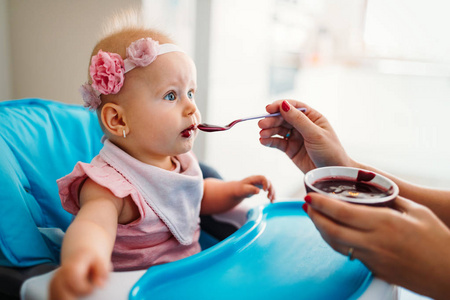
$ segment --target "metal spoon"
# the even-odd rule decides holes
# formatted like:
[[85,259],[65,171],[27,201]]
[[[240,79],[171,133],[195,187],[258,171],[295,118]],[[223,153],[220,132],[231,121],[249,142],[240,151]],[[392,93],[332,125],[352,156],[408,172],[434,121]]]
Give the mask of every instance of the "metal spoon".
[[[238,123],[245,121],[256,119],[271,117],[279,116],[280,114],[279,112],[277,113],[260,115],[256,116],[239,119],[235,120],[227,125],[225,126],[213,125],[204,123],[198,124],[197,128],[202,131],[209,132],[223,131],[227,130],[231,128]],[[302,112],[306,112],[306,108],[296,108]]]

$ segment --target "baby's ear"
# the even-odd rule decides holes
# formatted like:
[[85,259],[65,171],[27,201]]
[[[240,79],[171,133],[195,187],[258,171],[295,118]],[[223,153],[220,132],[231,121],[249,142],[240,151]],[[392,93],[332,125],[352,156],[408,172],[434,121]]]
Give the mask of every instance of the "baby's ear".
[[115,136],[123,136],[128,134],[129,130],[127,126],[125,115],[122,107],[116,104],[112,103],[105,103],[101,111],[101,120],[105,129],[111,134]]

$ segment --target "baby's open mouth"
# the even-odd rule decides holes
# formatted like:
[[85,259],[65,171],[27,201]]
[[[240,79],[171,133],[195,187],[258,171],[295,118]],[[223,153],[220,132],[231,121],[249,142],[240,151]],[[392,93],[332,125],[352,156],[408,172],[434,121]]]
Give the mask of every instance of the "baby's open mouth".
[[190,126],[181,132],[182,137],[190,137],[195,129],[196,129],[196,126],[194,125],[192,125]]

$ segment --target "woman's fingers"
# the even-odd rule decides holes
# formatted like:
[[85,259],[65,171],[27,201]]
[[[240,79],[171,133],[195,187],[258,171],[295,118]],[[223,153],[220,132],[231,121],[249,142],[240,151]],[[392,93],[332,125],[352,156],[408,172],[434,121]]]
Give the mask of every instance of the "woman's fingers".
[[282,117],[278,116],[276,117],[269,117],[262,119],[258,121],[258,125],[261,129],[266,130],[264,129],[276,128],[281,127],[283,124],[287,126],[291,126],[289,124],[284,121]]
[[286,152],[288,144],[288,141],[284,140],[280,138],[274,138],[270,137],[272,138],[260,138],[260,143],[264,146],[281,150],[281,151]]
[[293,156],[291,152],[297,152],[300,147],[302,146],[304,141],[302,136],[297,132],[289,124],[289,128],[282,126],[274,127],[270,127],[266,129],[262,129],[260,132],[260,143],[265,146],[278,149],[282,151],[287,153],[289,157]]
[[281,126],[277,126],[279,127],[273,127],[261,130],[260,133],[260,137],[263,138],[270,138],[276,136],[280,137],[281,138],[285,138],[287,135],[289,138],[292,133],[292,126],[289,128]]
[[353,259],[366,259],[368,254],[372,251],[374,247],[380,246],[379,241],[385,238],[389,234],[391,222],[402,214],[390,208],[373,207],[349,203],[323,195],[316,193],[309,193],[305,199],[308,203],[307,213],[325,241],[336,251]]
[[[266,108],[268,112],[275,111],[275,107],[278,106],[276,111],[280,111],[282,118],[278,117],[265,118],[265,119],[259,121],[258,125],[262,129],[260,133],[260,142],[265,146],[279,149],[285,152],[289,143],[284,138],[289,133],[291,141],[299,142],[301,145],[306,140],[316,141],[317,140],[322,141],[323,139],[319,138],[323,132],[323,128],[320,127],[320,124],[316,124],[313,122],[320,120],[319,123],[326,123],[326,121],[320,114],[304,104],[293,100],[290,100],[294,105],[285,100],[280,100],[268,105]],[[306,107],[307,111],[304,113],[296,109],[299,107]],[[275,136],[282,136],[278,138]]]
[[[281,117],[268,117],[270,118],[265,118],[259,121],[258,124],[261,129],[265,129],[283,126],[284,127],[289,129],[293,127]],[[278,100],[266,106],[266,111],[269,113],[275,113],[280,112],[283,110],[281,106],[284,100]],[[296,108],[306,108],[306,112],[307,114],[313,111],[309,106],[301,102],[294,100],[287,100]],[[297,111],[303,114],[301,111],[295,110]]]
[[[286,122],[290,124],[306,139],[309,137],[317,135],[317,133],[320,128],[317,124],[315,124],[313,120],[320,118],[317,116],[312,119],[310,119],[312,116],[318,114],[317,112],[311,110],[310,108],[304,113],[296,109],[297,107],[285,100],[281,103],[280,107],[280,111],[283,118]],[[299,105],[295,101],[294,104]]]
[[366,206],[349,203],[323,195],[316,193],[309,193],[305,199],[309,204],[313,210],[312,213],[316,211],[337,222],[346,226],[365,231],[370,231],[376,229],[378,225],[383,220],[390,217],[394,214],[400,214],[398,211],[387,208]]
[[302,102],[295,100],[289,99],[286,99],[282,100],[278,100],[266,106],[266,111],[269,113],[275,113],[280,111],[280,107],[283,101],[287,101],[293,106],[296,108],[306,108],[307,112],[311,111],[311,108],[306,104]]
[[326,243],[336,251],[344,255],[349,257],[349,259],[363,259],[366,257],[370,247],[370,241],[368,238],[368,233],[365,231],[346,226],[332,219],[309,207],[308,209],[308,213],[315,226]]
[[402,213],[406,213],[410,211],[414,206],[417,206],[417,204],[400,196],[398,196],[394,201],[394,206],[393,208]]

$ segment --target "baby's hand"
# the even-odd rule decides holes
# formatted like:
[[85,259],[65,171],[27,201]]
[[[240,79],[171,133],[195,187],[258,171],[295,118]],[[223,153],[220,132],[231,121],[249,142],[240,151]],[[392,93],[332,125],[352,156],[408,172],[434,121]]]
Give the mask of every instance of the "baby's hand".
[[99,258],[95,254],[84,251],[74,255],[70,260],[66,260],[62,265],[55,273],[50,283],[50,299],[77,299],[81,296],[84,296],[92,293],[95,287],[103,287],[106,282],[111,266],[109,262],[105,262],[103,258]]
[[267,192],[267,196],[270,201],[273,202],[275,198],[275,192],[271,183],[265,176],[261,175],[254,175],[237,182],[241,184],[239,184],[236,191],[237,195],[236,196],[241,199],[250,197],[259,193],[260,189],[262,189]]

